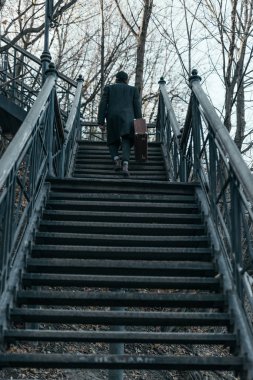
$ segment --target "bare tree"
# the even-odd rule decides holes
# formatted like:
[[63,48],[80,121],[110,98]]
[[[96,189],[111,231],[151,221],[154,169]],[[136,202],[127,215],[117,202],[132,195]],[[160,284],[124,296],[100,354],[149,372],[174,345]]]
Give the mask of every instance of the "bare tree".
[[[142,95],[143,89],[143,77],[144,67],[145,49],[147,37],[147,33],[150,19],[152,13],[153,5],[153,0],[144,0],[141,12],[142,13],[142,17],[140,26],[139,27],[138,22],[130,7],[131,20],[128,19],[125,13],[120,5],[118,0],[115,0],[117,7],[122,18],[128,27],[129,29],[136,39],[137,43],[136,63],[135,76],[135,85],[138,89],[141,96]],[[128,6],[131,7],[129,4],[128,2]]]

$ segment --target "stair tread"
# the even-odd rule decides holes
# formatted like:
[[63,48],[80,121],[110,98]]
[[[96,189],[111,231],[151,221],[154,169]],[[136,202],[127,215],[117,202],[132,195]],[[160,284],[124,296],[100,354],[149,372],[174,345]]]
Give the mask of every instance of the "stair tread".
[[133,276],[107,275],[95,275],[62,274],[58,273],[57,274],[41,273],[23,273],[23,279],[24,283],[39,285],[49,285],[53,284],[64,287],[70,286],[81,287],[87,286],[88,287],[118,287],[154,289],[158,288],[169,289],[196,289],[196,287],[199,289],[219,289],[220,285],[219,278],[201,276],[203,277],[190,277],[156,276]]
[[161,325],[174,326],[214,326],[212,325],[227,326],[230,322],[229,315],[228,313],[206,312],[199,311],[195,312],[179,312],[137,311],[109,311],[105,310],[95,311],[72,310],[58,309],[52,309],[19,308],[15,307],[10,312],[11,318],[15,321],[30,321],[54,323],[77,323],[85,324],[120,325],[132,325],[145,326],[150,325],[157,326]]
[[189,224],[191,223],[186,224],[182,223],[183,224],[148,223],[142,224],[144,223],[129,223],[117,222],[119,223],[113,222],[96,222],[88,221],[90,222],[74,221],[76,220],[70,221],[62,221],[46,220],[42,220],[39,226],[63,226],[72,227],[70,226],[79,227],[93,227],[97,228],[102,227],[120,229],[118,228],[131,229],[143,229],[143,230],[151,228],[155,230],[176,230],[180,229],[191,230],[196,230],[196,231],[204,229],[204,224]]
[[32,272],[46,273],[83,274],[108,274],[113,275],[115,274],[129,276],[144,274],[155,276],[158,272],[161,276],[182,275],[195,277],[200,275],[209,276],[217,274],[212,263],[197,261],[192,261],[188,262],[184,261],[179,262],[177,261],[162,261],[156,262],[151,260],[147,261],[140,260],[138,261],[131,260],[103,259],[99,258],[95,260],[87,259],[86,260],[77,258],[71,260],[67,258],[62,259],[56,258],[49,258],[45,259],[27,259],[27,271]]
[[71,291],[58,291],[54,290],[50,291],[41,291],[24,290],[17,293],[17,302],[19,305],[24,304],[49,305],[59,305],[84,306],[88,305],[107,306],[112,306],[143,307],[189,307],[193,308],[208,307],[220,307],[224,305],[224,296],[220,294],[208,294],[204,293],[200,294],[182,294],[153,293],[149,294],[141,292],[126,292],[105,291],[101,292]]
[[[75,165],[75,169],[86,169],[95,170],[99,168],[100,169],[108,169],[112,170],[114,167],[113,163],[105,162],[99,164],[93,163],[87,164],[89,163],[83,162],[82,163],[80,159]],[[162,165],[150,165],[146,163],[142,164],[138,163],[129,163],[129,167],[131,167],[131,170],[138,171],[147,171],[145,170],[152,171],[165,171],[165,167]]]
[[206,235],[188,236],[165,236],[161,235],[157,236],[157,235],[152,236],[148,235],[140,235],[136,236],[130,235],[120,235],[92,233],[77,233],[71,232],[73,233],[63,232],[37,232],[36,237],[39,238],[64,238],[85,239],[96,239],[97,241],[102,240],[116,241],[118,240],[123,241],[127,240],[128,241],[153,241],[160,242],[164,241],[171,242],[177,241],[184,242],[188,241],[195,242],[205,242],[210,241]]
[[[191,193],[194,193],[196,185],[200,185],[196,182],[186,183],[176,182],[170,182],[164,181],[162,184],[160,181],[158,182],[146,180],[147,181],[139,181],[137,180],[133,181],[124,179],[124,182],[118,180],[110,181],[103,179],[95,179],[91,181],[87,179],[67,178],[64,179],[50,178],[50,183],[52,184],[52,188],[59,185],[64,186],[72,186],[72,184],[86,185],[91,184],[95,187],[101,185],[103,186],[107,184],[109,185],[114,184],[123,184],[131,186],[140,185],[142,188],[142,185],[151,184],[154,189],[164,187],[167,191],[174,190],[175,192],[179,189],[183,189],[185,191],[191,191]],[[122,191],[122,185],[121,188]]]
[[195,294],[183,293],[154,293],[148,294],[143,292],[111,291],[106,291],[106,290],[101,293],[89,291],[64,291],[52,290],[48,291],[38,290],[20,290],[16,293],[18,298],[27,298],[36,299],[36,297],[41,298],[56,298],[69,299],[72,297],[76,299],[95,299],[99,298],[104,299],[113,299],[118,300],[122,299],[131,300],[155,300],[153,299],[162,300],[174,300],[178,299],[185,300],[201,300],[205,301],[210,300],[217,300],[224,301],[224,294],[210,294],[206,293],[202,294],[193,293]]
[[[109,169],[104,168],[104,169],[99,167],[90,169],[86,168],[79,168],[75,167],[73,171],[73,174],[91,174],[97,175],[97,174],[106,176],[109,175],[118,175],[122,176],[123,173],[120,170],[117,174],[114,170],[114,168],[107,168]],[[166,174],[164,170],[154,170],[156,171],[148,170],[133,170],[135,169],[129,167],[129,171],[131,175],[131,176],[142,177],[143,177],[147,178],[147,176],[152,177],[156,177],[158,178],[163,176],[166,180]]]
[[117,246],[109,245],[105,246],[99,245],[68,245],[61,242],[57,244],[34,244],[31,255],[34,258],[49,258],[74,259],[119,260],[134,260],[141,261],[139,260],[154,261],[154,260],[161,261],[188,261],[209,262],[212,258],[212,253],[210,248],[202,247],[188,248],[190,247],[141,247],[137,247],[126,245]]
[[[125,178],[120,174],[87,174],[75,173],[75,170],[72,175],[73,177],[82,178],[106,178],[110,179]],[[166,176],[165,175],[163,176],[149,175],[150,180],[162,181],[166,180]],[[134,179],[132,178],[138,179],[142,179],[142,176],[138,175],[133,175],[131,174],[130,180]],[[146,173],[143,177],[146,178]]]
[[27,265],[47,266],[51,267],[55,265],[59,266],[60,265],[72,267],[88,266],[93,267],[101,267],[116,268],[114,267],[123,268],[129,268],[131,267],[143,269],[156,269],[154,268],[169,269],[176,268],[180,267],[180,269],[186,268],[199,269],[213,269],[213,264],[208,262],[193,262],[189,261],[181,262],[169,262],[159,261],[151,260],[153,261],[137,260],[105,260],[104,259],[102,263],[101,260],[83,259],[77,259],[73,260],[69,259],[60,259],[56,258],[48,259],[41,259],[27,258]]
[[50,199],[47,203],[48,206],[53,205],[67,205],[68,207],[73,206],[90,206],[94,205],[98,207],[96,208],[109,206],[110,207],[127,207],[132,208],[132,207],[136,208],[137,207],[146,209],[147,208],[158,208],[164,209],[171,208],[189,209],[187,208],[194,209],[198,209],[198,205],[194,203],[188,204],[190,203],[181,203],[177,204],[173,203],[169,203],[163,204],[165,203],[151,202],[124,202],[116,201],[112,203],[112,202],[104,200],[105,201],[89,200],[90,201],[82,200],[68,200],[68,201],[57,199],[58,200]]
[[193,247],[195,248],[187,247],[134,247],[100,246],[68,245],[64,244],[64,245],[60,242],[57,244],[35,244],[32,250],[42,250],[40,251],[58,249],[62,251],[62,252],[67,251],[85,252],[87,250],[91,252],[110,252],[112,251],[120,253],[136,253],[140,252],[145,253],[178,253],[182,252],[187,253],[210,253],[211,249],[208,247]]
[[114,201],[120,200],[121,201],[125,200],[129,201],[133,201],[140,200],[143,202],[149,201],[166,202],[164,201],[171,202],[190,202],[194,203],[195,199],[194,195],[181,195],[183,194],[175,195],[166,195],[162,194],[158,195],[148,194],[123,194],[125,193],[120,194],[96,193],[95,191],[92,193],[85,193],[81,192],[77,193],[59,192],[52,190],[50,193],[50,199],[54,199],[61,198],[67,199],[71,198],[78,199],[100,199]]
[[95,355],[58,354],[47,354],[28,353],[24,354],[0,354],[0,363],[1,367],[34,367],[49,368],[53,367],[68,368],[104,368],[143,369],[169,369],[188,370],[192,369],[205,370],[210,370],[214,369],[221,370],[237,370],[242,369],[243,362],[242,358],[233,356],[229,357],[211,356],[207,357],[181,356],[149,356],[141,355],[137,356],[131,355],[107,355]]
[[143,343],[157,343],[164,344],[168,343],[173,344],[211,344],[234,345],[236,342],[236,335],[229,333],[185,333],[149,332],[142,332],[98,331],[78,331],[66,330],[62,331],[56,330],[21,330],[16,329],[12,330],[5,331],[5,337],[9,341],[10,339],[15,340],[26,340],[59,341],[63,340],[68,341],[95,342],[108,342]]
[[76,211],[78,210],[58,210],[46,209],[44,211],[44,215],[58,215],[81,216],[101,216],[122,218],[133,217],[137,220],[139,218],[152,218],[152,220],[173,218],[174,219],[193,219],[200,220],[201,216],[199,212],[193,214],[189,213],[174,213],[162,212],[154,214],[149,212],[137,212],[139,213],[133,212],[122,211],[118,209],[118,211],[96,211],[92,210],[86,211],[82,210]]

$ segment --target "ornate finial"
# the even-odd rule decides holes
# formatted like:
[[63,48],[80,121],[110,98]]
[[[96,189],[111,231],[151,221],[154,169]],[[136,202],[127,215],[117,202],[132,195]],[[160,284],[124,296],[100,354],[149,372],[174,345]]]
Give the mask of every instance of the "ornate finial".
[[163,76],[162,76],[159,81],[158,84],[166,84],[166,81],[165,81]]
[[198,75],[198,71],[195,69],[193,69],[192,72],[192,74],[189,79],[190,85],[190,87],[192,82],[197,80],[200,81],[201,81],[202,78],[199,76]]
[[57,75],[57,71],[53,62],[50,62],[48,66],[48,68],[45,73],[47,75]]
[[84,79],[82,75],[80,74],[77,79],[77,81],[84,81]]

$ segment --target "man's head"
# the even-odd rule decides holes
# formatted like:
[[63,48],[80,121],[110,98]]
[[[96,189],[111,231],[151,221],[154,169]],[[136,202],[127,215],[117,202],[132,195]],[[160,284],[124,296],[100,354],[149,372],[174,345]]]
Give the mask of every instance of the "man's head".
[[128,79],[128,74],[123,71],[119,71],[116,75],[116,82],[120,82],[127,83]]

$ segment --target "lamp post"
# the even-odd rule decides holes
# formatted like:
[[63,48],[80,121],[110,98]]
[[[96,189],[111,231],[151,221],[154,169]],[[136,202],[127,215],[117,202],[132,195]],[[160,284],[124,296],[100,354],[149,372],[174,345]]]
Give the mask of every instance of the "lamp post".
[[42,83],[44,83],[45,79],[45,73],[48,67],[51,60],[51,56],[49,50],[49,32],[50,24],[52,19],[53,11],[53,0],[45,0],[45,20],[44,41],[44,48],[43,52],[41,56],[42,72]]

